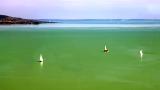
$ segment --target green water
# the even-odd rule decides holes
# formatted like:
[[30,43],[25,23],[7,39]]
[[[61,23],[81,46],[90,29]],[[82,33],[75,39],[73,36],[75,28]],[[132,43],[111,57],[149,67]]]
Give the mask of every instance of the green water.
[[[160,88],[160,28],[134,28],[130,27],[126,28],[26,28],[20,27],[22,28],[0,28],[0,90],[159,90]],[[38,61],[41,53],[44,59],[43,67]],[[103,53],[105,43],[108,48],[111,51],[107,54]],[[142,48],[144,55],[141,61],[140,57],[139,52]]]

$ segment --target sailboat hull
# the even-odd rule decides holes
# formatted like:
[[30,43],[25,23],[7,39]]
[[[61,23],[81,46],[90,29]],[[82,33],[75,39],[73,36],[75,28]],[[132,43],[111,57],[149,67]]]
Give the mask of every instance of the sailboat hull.
[[105,53],[109,52],[109,50],[104,50]]

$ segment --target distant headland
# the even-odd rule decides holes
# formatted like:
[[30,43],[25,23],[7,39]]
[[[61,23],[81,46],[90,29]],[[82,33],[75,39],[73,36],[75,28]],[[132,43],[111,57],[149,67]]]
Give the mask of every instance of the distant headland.
[[57,23],[55,22],[49,22],[41,20],[30,19],[26,19],[15,17],[4,15],[0,15],[0,24],[2,25],[15,24],[34,24],[35,25],[45,23]]

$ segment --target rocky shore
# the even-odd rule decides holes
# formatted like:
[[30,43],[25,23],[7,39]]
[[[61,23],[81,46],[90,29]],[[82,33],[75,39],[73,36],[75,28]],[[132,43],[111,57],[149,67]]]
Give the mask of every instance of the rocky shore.
[[49,23],[56,23],[54,22],[50,22],[37,20],[31,19],[26,19],[14,17],[9,16],[5,15],[0,15],[0,24],[6,25],[4,24],[8,25],[6,24],[33,24],[37,25],[35,24]]

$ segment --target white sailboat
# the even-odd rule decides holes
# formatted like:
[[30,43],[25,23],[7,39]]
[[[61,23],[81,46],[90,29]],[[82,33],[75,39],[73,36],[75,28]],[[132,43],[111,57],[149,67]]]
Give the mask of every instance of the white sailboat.
[[40,54],[39,61],[37,62],[39,62],[41,67],[43,67],[43,58],[42,54]]
[[39,62],[43,62],[43,56],[40,54]]
[[142,61],[143,55],[143,51],[141,50],[139,51],[141,59]]
[[109,51],[106,46],[106,44],[104,50],[105,53],[109,52]]

